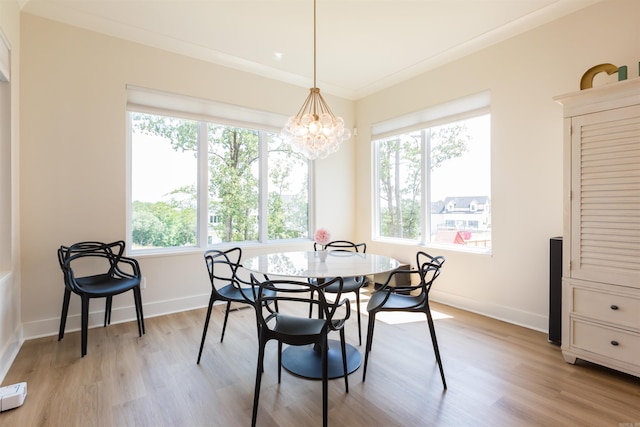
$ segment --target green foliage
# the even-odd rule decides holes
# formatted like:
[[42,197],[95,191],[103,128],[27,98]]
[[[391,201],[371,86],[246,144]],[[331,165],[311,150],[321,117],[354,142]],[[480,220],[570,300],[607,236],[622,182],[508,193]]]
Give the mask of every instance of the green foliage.
[[197,146],[198,123],[196,121],[186,120],[165,116],[137,113],[133,113],[132,118],[133,123],[136,130],[144,134],[162,137],[170,142],[172,146],[175,150],[196,152]]
[[464,153],[468,151],[468,144],[470,137],[467,132],[467,129],[464,123],[457,122],[457,123],[432,128],[430,133],[431,143],[431,171],[442,165],[446,161],[455,158],[461,157]]
[[196,210],[192,208],[177,208],[163,202],[152,203],[136,201],[133,204],[132,227],[132,239],[135,246],[140,247],[157,247],[188,246],[196,244]]

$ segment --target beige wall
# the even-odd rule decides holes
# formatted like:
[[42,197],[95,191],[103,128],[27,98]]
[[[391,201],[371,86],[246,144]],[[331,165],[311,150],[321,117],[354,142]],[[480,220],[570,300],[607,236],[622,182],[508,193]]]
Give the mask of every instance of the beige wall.
[[[2,219],[2,233],[10,232],[10,236],[2,236],[1,241],[3,245],[9,243],[10,248],[2,248],[3,258],[0,270],[0,382],[4,377],[23,342],[21,322],[20,303],[20,238],[19,229],[20,223],[18,174],[19,174],[19,120],[20,46],[20,16],[17,1],[0,1],[0,29],[8,41],[10,52],[10,80],[9,84],[11,93],[10,112],[10,122],[11,134],[10,141],[1,141],[2,145],[6,142],[10,144],[10,150],[3,148],[1,152],[3,156],[10,152],[10,170],[5,169],[6,162],[2,159],[3,168],[0,172],[0,180],[10,179],[10,206],[6,206],[8,200],[3,197],[0,201],[3,205],[0,210],[3,216],[10,212],[10,230],[5,229],[5,218]],[[9,126],[9,123],[3,123],[2,126]]]
[[[603,2],[470,56],[357,102],[358,149],[357,192],[357,206],[371,205],[370,127],[373,123],[485,90],[491,91],[492,137],[492,201],[493,255],[487,256],[429,248],[426,251],[446,255],[447,261],[440,282],[433,292],[434,299],[516,323],[542,330],[547,329],[549,238],[562,234],[562,110],[552,97],[578,90],[581,75],[593,65],[604,63],[629,66],[629,78],[638,77],[640,34],[638,23],[640,2],[623,0]],[[416,247],[376,243],[370,245],[372,251],[390,254],[406,260],[414,259]],[[362,215],[357,230],[358,239],[369,238],[371,226],[370,215]],[[606,76],[596,78],[596,84],[615,81],[618,76]]]
[[[23,160],[21,177],[23,250],[22,318],[26,337],[49,335],[57,331],[63,292],[62,277],[55,252],[60,245],[85,240],[111,241],[125,238],[126,182],[126,158],[125,85],[130,84],[199,97],[289,115],[296,112],[308,94],[308,88],[300,88],[84,30],[23,13],[22,18],[23,71],[22,76],[22,140]],[[207,305],[210,289],[201,249],[185,255],[138,257],[148,286],[143,292],[145,316],[149,316]],[[335,157],[317,164],[317,172],[324,177],[317,185],[319,199],[332,202],[318,207],[317,221],[333,230],[336,234],[352,237],[354,178],[350,167],[353,163],[354,143],[348,143]],[[134,318],[133,296],[129,293],[114,299],[114,321]],[[349,123],[354,121],[353,102],[327,97],[332,109]],[[79,327],[79,298],[72,298],[68,328]],[[99,324],[104,304],[99,300],[92,303],[92,324]],[[267,249],[254,247],[245,249],[246,256]],[[340,206],[340,214],[336,215],[334,206]]]

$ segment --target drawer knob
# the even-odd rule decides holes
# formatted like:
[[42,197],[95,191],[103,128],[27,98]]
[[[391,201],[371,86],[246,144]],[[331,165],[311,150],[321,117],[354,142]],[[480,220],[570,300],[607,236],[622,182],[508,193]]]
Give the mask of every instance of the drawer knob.
[[612,340],[611,343],[611,345],[616,346],[620,345],[619,344],[619,342],[615,340]]
[[613,310],[618,310],[619,308],[617,305],[613,304],[609,307]]

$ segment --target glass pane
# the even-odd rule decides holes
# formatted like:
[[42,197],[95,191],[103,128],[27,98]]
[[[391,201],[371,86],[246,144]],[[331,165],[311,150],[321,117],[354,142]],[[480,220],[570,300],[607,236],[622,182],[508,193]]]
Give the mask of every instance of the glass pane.
[[379,209],[378,214],[379,236],[409,239],[421,239],[421,221],[420,208],[422,187],[421,182],[421,132],[413,132],[384,140],[378,141],[377,145],[379,162],[378,167]]
[[440,243],[469,245],[490,248],[491,244],[490,127],[490,115],[484,115],[431,128],[429,133],[431,160],[430,190],[431,198],[431,240]]
[[208,243],[212,244],[223,242],[257,241],[259,237],[258,217],[259,205],[258,191],[259,187],[259,133],[255,130],[231,127],[213,124],[208,125],[209,193],[209,206]]
[[134,249],[192,246],[197,243],[197,217],[196,212],[197,192],[197,124],[193,121],[149,114],[131,113],[132,126],[132,245]]
[[269,214],[268,221],[268,240],[300,238],[305,238],[309,236],[308,229],[309,218],[308,169],[308,161],[298,153],[293,152],[289,144],[285,144],[277,134],[268,134],[268,210]]

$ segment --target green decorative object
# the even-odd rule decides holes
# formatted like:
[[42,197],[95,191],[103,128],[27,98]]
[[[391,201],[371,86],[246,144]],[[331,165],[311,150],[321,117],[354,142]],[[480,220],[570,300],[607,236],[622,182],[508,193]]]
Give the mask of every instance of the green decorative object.
[[618,67],[618,81],[622,81],[627,79],[627,65]]

